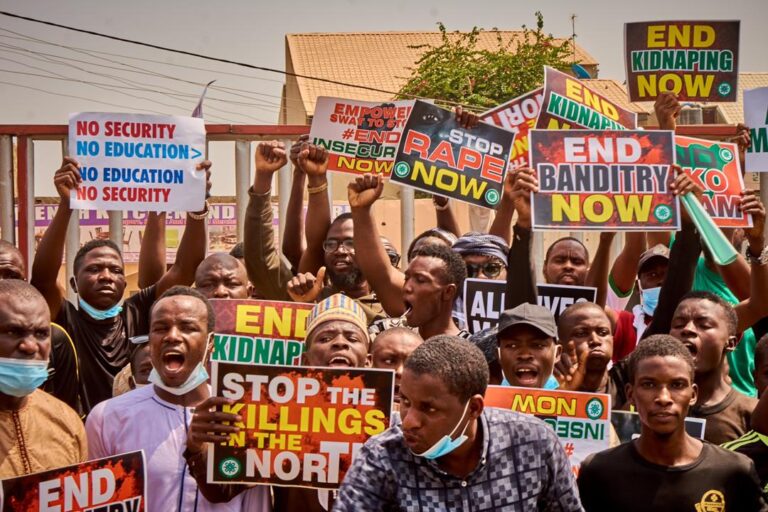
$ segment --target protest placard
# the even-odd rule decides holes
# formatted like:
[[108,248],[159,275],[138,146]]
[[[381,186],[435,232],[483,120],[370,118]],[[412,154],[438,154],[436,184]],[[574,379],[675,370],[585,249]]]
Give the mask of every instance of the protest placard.
[[750,128],[751,144],[746,153],[745,170],[749,172],[768,172],[768,87],[744,90],[743,99],[745,124]]
[[210,299],[216,318],[216,324],[213,340],[212,361],[221,361],[254,364],[300,366],[305,344],[307,318],[313,306],[312,304],[289,302],[229,299]]
[[637,127],[635,113],[623,108],[591,89],[582,82],[566,74],[549,67],[545,67],[544,99],[536,124],[536,128],[550,130],[583,129],[604,130],[616,130],[633,129]]
[[680,101],[692,101],[731,102],[736,101],[738,73],[739,21],[655,21],[625,23],[625,60],[630,101],[653,101],[662,92],[674,92]]
[[503,129],[484,123],[467,130],[460,127],[451,112],[420,100],[416,101],[403,133],[391,177],[392,181],[411,187],[489,208],[496,208],[501,198],[502,186],[514,134]]
[[532,225],[534,230],[556,229],[585,230],[666,231],[680,229],[679,202],[669,187],[676,177],[672,165],[674,161],[673,132],[669,131],[536,130],[530,132],[530,161],[538,176],[539,192],[531,194]]
[[231,434],[228,442],[210,446],[208,454],[207,478],[210,483],[247,483],[332,489],[338,488],[355,455],[366,440],[389,427],[394,387],[394,373],[390,370],[347,368],[319,368],[253,365],[218,362],[212,362],[213,395],[232,399],[234,403],[221,411],[239,414],[244,421],[236,424],[241,429],[239,433]]
[[751,227],[752,221],[751,216],[740,211],[741,198],[740,193],[745,189],[739,161],[737,144],[706,140],[675,135],[676,163],[705,191],[700,203],[719,227]]
[[203,119],[189,117],[109,113],[77,113],[69,116],[69,154],[79,162],[82,182],[70,197],[73,209],[84,209],[162,211],[203,211],[206,191],[206,172],[195,170],[196,165],[204,160],[206,133]]
[[[611,422],[621,442],[626,443],[639,437],[641,432],[641,420],[639,414],[635,412],[625,411],[612,411],[611,416]],[[684,419],[686,432],[695,438],[703,440],[705,431],[706,419],[687,417]]]
[[310,141],[328,150],[329,154],[328,170],[359,175],[364,174],[374,174],[386,177],[390,176],[404,127],[414,105],[415,100],[402,100],[386,102],[370,102],[320,96],[317,101],[310,131]]
[[538,88],[486,112],[480,116],[484,121],[510,131],[515,134],[514,142],[510,154],[510,170],[528,166],[528,132],[535,126],[544,98],[543,88]]
[[146,491],[144,451],[136,451],[56,469],[5,479],[0,482],[0,512],[83,512],[87,511],[122,512],[144,512]]
[[[463,300],[468,331],[473,334],[497,325],[501,314],[504,310],[506,282],[498,280],[489,280],[469,278],[464,281],[464,291]],[[569,306],[577,302],[595,302],[597,289],[592,287],[543,284],[537,284],[537,300],[539,305],[548,308],[552,313],[557,321],[561,313]]]
[[501,408],[535,416],[541,419],[551,426],[557,435],[569,459],[573,472],[577,475],[582,462],[588,455],[610,448],[610,420],[611,414],[610,395],[604,394],[503,386],[488,386],[485,397],[485,406]]

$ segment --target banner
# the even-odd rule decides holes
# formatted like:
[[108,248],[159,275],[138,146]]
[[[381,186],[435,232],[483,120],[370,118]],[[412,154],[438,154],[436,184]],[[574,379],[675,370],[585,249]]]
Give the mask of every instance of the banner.
[[535,127],[544,97],[543,88],[538,88],[486,112],[481,117],[484,121],[507,130],[515,134],[514,142],[510,154],[510,164],[509,169],[516,169],[528,166],[528,131]]
[[504,177],[514,134],[491,125],[483,123],[466,131],[458,125],[452,112],[422,101],[417,100],[405,127],[397,154],[391,179],[395,182],[431,193],[490,208],[496,208],[501,198]]
[[83,181],[71,195],[72,209],[167,211],[199,211],[203,209],[206,191],[206,172],[195,170],[196,165],[204,160],[206,133],[203,119],[190,117],[110,113],[79,113],[69,115],[69,154],[81,164],[80,173]]
[[271,301],[228,299],[210,299],[216,319],[211,360],[252,364],[297,366],[301,364],[301,359],[305,344],[307,319],[314,305],[302,303]]
[[672,165],[674,161],[673,131],[532,130],[530,134],[530,161],[538,176],[539,192],[531,194],[532,224],[534,230],[540,230],[671,231],[680,229],[679,202],[668,187],[676,179]]
[[739,21],[655,21],[630,23],[625,23],[625,58],[630,101],[654,101],[661,92],[674,92],[680,101],[711,102],[736,102],[738,74]]
[[144,512],[146,491],[144,451],[137,451],[37,473],[2,480],[0,488],[0,512],[78,512],[83,511],[102,512]]
[[750,128],[751,144],[746,153],[745,170],[749,172],[768,172],[768,87],[746,90],[743,95],[744,115],[745,124]]
[[576,129],[580,128],[598,130],[620,130],[637,128],[636,114],[621,107],[588,87],[582,82],[566,74],[549,67],[545,67],[544,99],[536,125],[538,129],[557,130]]
[[[613,411],[611,414],[611,422],[621,442],[626,443],[639,437],[641,433],[641,422],[639,414],[635,412],[625,411]],[[684,419],[686,432],[697,439],[704,440],[704,436],[706,423],[706,419],[687,417]]]
[[358,175],[363,174],[374,174],[390,177],[397,150],[407,120],[414,105],[414,100],[405,100],[385,102],[370,102],[320,96],[317,101],[310,131],[310,141],[328,150],[329,154],[328,170]]
[[742,213],[740,209],[741,199],[740,193],[745,189],[739,161],[737,144],[699,139],[675,135],[676,151],[676,162],[704,191],[701,204],[719,227],[752,227],[752,220],[750,215]]
[[389,427],[394,387],[394,373],[390,370],[267,366],[212,362],[213,395],[234,399],[234,405],[222,407],[222,411],[241,415],[243,422],[237,424],[242,430],[237,434],[230,434],[230,441],[209,447],[207,475],[209,483],[241,483],[333,489],[338,488],[356,453],[371,436],[381,433]]
[[[504,310],[506,281],[468,278],[464,282],[464,293],[463,297],[464,311],[468,331],[473,334],[497,325],[501,314]],[[551,311],[557,322],[561,313],[568,307],[576,302],[595,302],[597,289],[593,287],[541,284],[537,284],[537,300],[539,305],[547,308]]]
[[504,386],[488,386],[485,397],[485,406],[501,408],[535,416],[549,424],[557,435],[569,459],[574,474],[578,475],[581,463],[588,455],[610,448],[610,421],[611,413],[610,396],[606,394],[589,393]]

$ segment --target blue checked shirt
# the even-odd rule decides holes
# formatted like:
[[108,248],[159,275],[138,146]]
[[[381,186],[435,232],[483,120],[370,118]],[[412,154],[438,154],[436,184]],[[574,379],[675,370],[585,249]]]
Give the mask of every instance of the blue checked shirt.
[[583,512],[569,461],[553,430],[539,419],[500,409],[486,408],[480,418],[480,432],[483,444],[481,459],[474,471],[463,480],[441,470],[435,462],[413,455],[404,442],[402,430],[398,425],[371,439],[363,446],[346,475],[333,510],[343,512],[405,511],[422,512],[453,511],[479,512],[490,511],[526,511]]

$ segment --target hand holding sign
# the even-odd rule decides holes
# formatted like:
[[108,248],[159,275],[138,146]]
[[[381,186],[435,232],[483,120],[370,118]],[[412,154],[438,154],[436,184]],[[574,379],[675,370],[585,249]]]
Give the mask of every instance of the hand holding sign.
[[54,175],[54,185],[61,199],[64,203],[69,204],[71,194],[79,185],[83,181],[79,169],[79,164],[74,158],[68,157],[64,157],[61,168],[56,171]]
[[730,139],[730,142],[734,142],[737,144],[739,152],[739,161],[741,165],[741,169],[743,172],[746,168],[746,153],[751,145],[750,129],[743,123],[739,123],[736,128],[737,132],[737,135]]
[[757,191],[753,190],[744,190],[742,193],[742,200],[740,206],[742,212],[752,215],[753,223],[752,228],[744,228],[744,232],[751,245],[754,239],[756,247],[751,247],[750,252],[754,255],[759,255],[764,242],[764,232],[766,216],[766,211]]
[[457,106],[455,109],[456,122],[464,129],[469,129],[473,128],[478,125],[481,119],[480,116],[470,111],[465,111],[461,106]]
[[375,201],[379,199],[383,191],[383,179],[373,175],[365,175],[348,184],[348,201],[352,209],[367,209],[371,207]]
[[197,454],[202,452],[206,443],[220,443],[228,441],[231,434],[239,433],[240,428],[233,424],[243,420],[238,414],[212,411],[214,407],[220,408],[225,405],[231,405],[235,402],[231,399],[220,397],[209,397],[197,406],[191,420],[187,441],[187,448],[190,453]]
[[522,228],[531,229],[531,198],[532,194],[538,192],[538,180],[534,172],[531,168],[522,168],[514,171],[513,197],[514,207],[518,214],[517,225]]
[[205,170],[206,182],[206,193],[205,197],[207,200],[210,196],[210,192],[212,185],[210,178],[211,178],[211,172],[210,170],[212,166],[212,162],[206,159],[205,161],[198,163],[195,168],[199,171],[201,170]]
[[314,302],[319,295],[324,285],[324,280],[326,271],[326,267],[322,266],[318,271],[317,277],[310,273],[299,274],[293,277],[289,282],[287,286],[287,292],[295,302],[301,302],[310,303]]
[[660,129],[669,130],[675,130],[677,118],[681,110],[681,106],[675,94],[671,92],[663,92],[658,95],[654,104],[654,109],[659,125]]

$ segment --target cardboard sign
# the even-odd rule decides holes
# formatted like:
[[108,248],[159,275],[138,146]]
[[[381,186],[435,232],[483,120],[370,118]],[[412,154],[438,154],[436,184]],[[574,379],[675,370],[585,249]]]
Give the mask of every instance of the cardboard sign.
[[704,195],[701,200],[702,205],[719,227],[752,227],[751,215],[742,213],[740,209],[741,199],[740,193],[745,189],[739,161],[737,144],[712,141],[683,136],[675,136],[676,152],[676,163],[700,186],[704,189]]
[[581,464],[588,455],[607,449],[610,445],[610,421],[611,413],[610,396],[606,394],[589,393],[504,386],[488,386],[485,397],[485,405],[533,415],[543,420],[553,428],[569,458],[573,472],[577,476]]
[[655,21],[630,23],[625,24],[625,58],[630,101],[653,101],[662,92],[674,92],[680,101],[736,102],[738,73],[739,21]]
[[533,130],[530,134],[530,161],[538,176],[539,192],[531,194],[532,223],[534,230],[584,230],[667,231],[680,229],[679,202],[669,187],[674,180],[673,131]]
[[0,488],[0,512],[76,512],[85,511],[126,512],[144,512],[146,491],[145,464],[143,451],[137,451],[37,473],[2,480]]
[[210,299],[216,318],[216,323],[211,360],[251,364],[299,366],[301,362],[306,334],[307,318],[314,304],[272,301],[224,299]]
[[414,105],[414,100],[404,100],[379,103],[320,96],[317,101],[310,131],[310,140],[329,151],[328,170],[358,175],[363,174],[372,174],[390,176],[404,127]]
[[209,447],[207,480],[212,483],[241,483],[333,489],[338,488],[355,455],[366,440],[389,428],[394,388],[394,373],[390,370],[267,366],[212,362],[213,395],[234,399],[235,403],[221,410],[242,415],[243,422],[237,424],[242,430],[237,434],[231,434],[228,442]]
[[483,122],[468,131],[459,126],[452,112],[417,100],[404,130],[391,177],[392,181],[411,187],[489,208],[496,208],[501,198],[502,186],[514,134]]
[[196,165],[204,160],[206,134],[204,121],[198,118],[171,116],[106,113],[78,113],[69,116],[69,154],[80,163],[81,184],[71,195],[72,209],[84,209],[162,211],[199,211],[203,209],[206,191],[206,172],[195,170]]
[[515,134],[514,142],[510,154],[510,170],[528,166],[528,131],[535,127],[544,97],[543,88],[538,88],[486,112],[480,117],[486,122],[510,131]]
[[745,170],[749,172],[768,172],[768,87],[746,90],[743,95],[744,113],[745,124],[750,127],[751,144],[746,153]]
[[[641,433],[641,422],[639,414],[635,412],[625,411],[613,411],[611,414],[611,422],[621,442],[626,443],[639,437]],[[685,417],[685,429],[688,434],[700,440],[704,440],[704,436],[706,423],[706,419],[699,418]]]
[[623,108],[591,89],[583,83],[575,78],[549,67],[545,67],[545,75],[544,98],[540,113],[535,128],[551,130],[583,129],[604,130],[636,129],[636,114]]
[[[506,282],[498,280],[487,280],[470,278],[465,280],[463,298],[467,330],[473,334],[497,325],[501,314],[504,310]],[[597,289],[592,287],[543,284],[537,284],[537,300],[539,305],[547,308],[551,311],[557,322],[561,313],[569,306],[577,302],[595,302]]]

